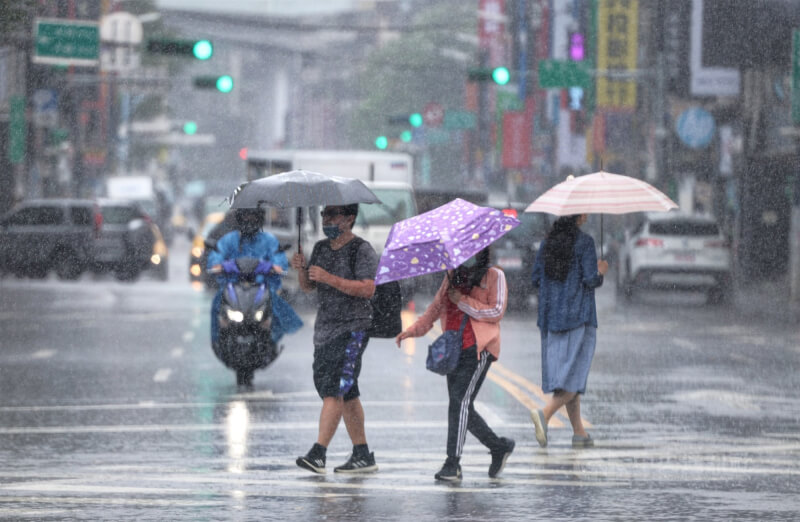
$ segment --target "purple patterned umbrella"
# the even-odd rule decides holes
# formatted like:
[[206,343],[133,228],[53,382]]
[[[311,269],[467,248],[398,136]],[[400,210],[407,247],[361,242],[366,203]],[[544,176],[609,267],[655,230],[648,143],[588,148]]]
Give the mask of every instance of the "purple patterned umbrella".
[[380,284],[444,270],[453,269],[520,224],[517,219],[496,209],[478,206],[461,199],[456,199],[430,211],[399,222],[393,225],[379,262],[375,283]]

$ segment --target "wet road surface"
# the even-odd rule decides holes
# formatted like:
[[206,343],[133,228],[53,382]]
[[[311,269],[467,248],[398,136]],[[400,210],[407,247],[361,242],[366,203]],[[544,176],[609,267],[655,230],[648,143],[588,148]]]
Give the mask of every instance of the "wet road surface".
[[470,435],[462,459],[464,479],[459,485],[437,484],[432,477],[443,463],[447,411],[444,379],[424,370],[425,349],[436,333],[398,349],[388,340],[370,341],[360,384],[367,421],[367,434],[381,471],[373,475],[341,476],[331,470],[347,458],[351,447],[342,425],[328,451],[328,474],[315,477],[293,463],[315,441],[320,403],[310,379],[312,309],[301,310],[307,326],[286,341],[287,349],[273,366],[256,374],[254,390],[240,393],[233,377],[214,357],[208,342],[209,294],[191,287],[179,262],[174,262],[169,283],[144,279],[130,285],[86,276],[76,283],[0,279],[0,519],[283,520],[668,519],[798,519],[800,504],[796,486],[800,473],[800,376],[800,332],[795,326],[741,316],[734,307],[708,307],[701,296],[645,294],[630,304],[617,303],[611,284],[598,295],[600,322],[597,352],[582,405],[595,448],[572,450],[569,424],[563,412],[551,420],[550,445],[540,449],[534,438],[528,410],[541,406],[539,338],[532,312],[511,311],[503,323],[503,351],[478,396],[478,409],[498,434],[516,439],[516,449],[498,480],[487,477],[490,456]]

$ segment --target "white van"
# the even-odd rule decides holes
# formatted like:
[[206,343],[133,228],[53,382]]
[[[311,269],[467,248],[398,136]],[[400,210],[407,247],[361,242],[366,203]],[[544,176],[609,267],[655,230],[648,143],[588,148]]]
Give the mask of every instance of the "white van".
[[[304,170],[345,177],[360,179],[375,193],[382,203],[361,205],[353,230],[355,234],[369,241],[378,254],[382,253],[392,225],[396,222],[416,215],[417,211],[412,184],[413,176],[413,161],[409,154],[400,153],[357,151],[292,150],[275,150],[271,151],[249,151],[247,160],[248,181],[279,173],[295,170]],[[289,256],[296,251],[298,232],[297,228],[298,212],[302,214],[301,244],[305,255],[310,255],[313,244],[324,238],[319,207],[289,208],[268,208],[265,228],[276,235]],[[288,277],[285,286],[296,285]]]

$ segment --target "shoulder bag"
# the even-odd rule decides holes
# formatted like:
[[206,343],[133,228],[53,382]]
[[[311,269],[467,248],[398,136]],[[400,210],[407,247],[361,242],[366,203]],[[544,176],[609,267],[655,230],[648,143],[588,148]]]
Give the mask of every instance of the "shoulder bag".
[[458,364],[462,349],[463,337],[463,332],[469,316],[465,313],[459,330],[447,330],[434,341],[428,348],[428,354],[426,362],[426,368],[435,373],[442,375],[446,375],[454,371]]

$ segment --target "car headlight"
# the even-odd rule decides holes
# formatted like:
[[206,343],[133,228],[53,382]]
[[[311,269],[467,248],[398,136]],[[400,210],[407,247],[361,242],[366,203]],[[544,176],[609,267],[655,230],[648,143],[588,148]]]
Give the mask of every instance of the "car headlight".
[[260,322],[263,318],[264,312],[264,310],[257,310],[254,314],[254,319],[256,322]]
[[234,322],[242,322],[244,319],[244,315],[242,312],[230,309],[227,309],[226,312],[228,319]]
[[203,254],[203,248],[195,246],[191,250],[191,255],[196,258],[200,258]]

